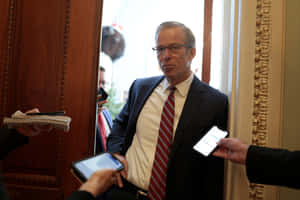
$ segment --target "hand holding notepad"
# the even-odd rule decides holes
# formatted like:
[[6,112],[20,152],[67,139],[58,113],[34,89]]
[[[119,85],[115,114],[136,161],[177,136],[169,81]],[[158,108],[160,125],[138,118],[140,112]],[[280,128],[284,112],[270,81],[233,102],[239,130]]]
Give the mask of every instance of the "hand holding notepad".
[[20,111],[16,111],[9,119],[9,117],[5,117],[3,121],[3,123],[7,125],[10,128],[15,128],[20,127],[26,125],[34,124],[41,125],[51,125],[55,128],[61,129],[65,131],[69,131],[70,126],[71,118],[67,116],[64,116],[62,112],[41,113],[31,113],[27,114]]

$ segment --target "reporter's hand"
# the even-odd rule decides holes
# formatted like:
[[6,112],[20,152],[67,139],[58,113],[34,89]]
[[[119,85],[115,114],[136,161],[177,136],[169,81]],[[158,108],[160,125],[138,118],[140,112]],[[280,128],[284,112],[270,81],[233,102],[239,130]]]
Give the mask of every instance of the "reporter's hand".
[[246,160],[247,153],[248,151],[249,145],[236,138],[224,138],[226,139],[221,139],[218,144],[218,149],[212,154],[215,156],[230,160],[231,161],[235,163],[244,164],[245,164]]
[[117,179],[118,185],[119,187],[123,187],[123,182],[122,184],[121,176],[126,179],[127,179],[128,173],[128,163],[124,156],[118,153],[114,153],[113,155],[117,158],[123,163],[124,167],[125,168],[121,171],[117,173]]
[[101,169],[103,170],[99,170],[93,173],[89,179],[83,184],[81,186],[79,189],[80,190],[89,192],[95,197],[96,197],[106,191],[112,184],[116,184],[117,182],[117,178],[116,176],[117,172],[116,170],[108,169]]
[[97,98],[97,103],[98,107],[97,105],[98,109],[97,112],[99,113],[103,111],[101,110],[105,109],[101,106],[109,101],[105,100],[101,101],[98,102],[98,101],[102,96],[103,95],[98,95]]
[[[40,134],[42,132],[50,132],[53,128],[53,126],[51,125],[41,125],[31,124],[33,125],[28,125],[20,127],[17,128],[17,131],[21,134],[27,136],[36,136]],[[38,113],[40,112],[38,108],[34,108],[34,109],[29,110],[25,112],[26,114],[29,113]]]

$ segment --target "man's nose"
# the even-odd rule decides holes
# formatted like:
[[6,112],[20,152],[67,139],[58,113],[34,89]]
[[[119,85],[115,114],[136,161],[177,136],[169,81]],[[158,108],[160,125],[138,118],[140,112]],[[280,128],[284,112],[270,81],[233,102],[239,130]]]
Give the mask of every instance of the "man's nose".
[[167,48],[166,47],[162,53],[162,55],[165,59],[166,58],[170,57],[171,53],[170,49]]

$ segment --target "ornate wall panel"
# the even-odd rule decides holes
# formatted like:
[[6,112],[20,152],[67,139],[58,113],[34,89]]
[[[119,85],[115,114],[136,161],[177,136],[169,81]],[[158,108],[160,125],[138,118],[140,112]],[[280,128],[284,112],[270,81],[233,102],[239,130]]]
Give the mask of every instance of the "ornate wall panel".
[[[273,147],[280,147],[281,136],[283,84],[284,64],[283,60],[284,50],[284,10],[285,0],[258,0],[254,1],[240,0],[232,0],[235,4],[234,32],[237,36],[233,41],[233,64],[232,69],[233,83],[231,98],[231,136],[239,138],[249,144]],[[233,164],[229,161],[227,173],[228,174],[226,193],[226,200],[233,200],[248,199],[257,200],[272,200],[279,199],[279,191],[278,187],[249,183],[244,166]]]
[[[268,91],[269,81],[268,82],[269,74],[271,46],[271,12],[272,0],[257,0],[256,15],[256,31],[255,64],[255,74],[254,81],[255,79],[254,92],[253,119],[252,123],[253,127],[252,132],[252,144],[257,145],[264,146],[266,145],[267,137],[268,101],[269,99]],[[249,194],[251,199],[256,200],[260,200],[264,199],[264,186],[259,184],[255,184],[251,183],[250,186],[250,190]]]

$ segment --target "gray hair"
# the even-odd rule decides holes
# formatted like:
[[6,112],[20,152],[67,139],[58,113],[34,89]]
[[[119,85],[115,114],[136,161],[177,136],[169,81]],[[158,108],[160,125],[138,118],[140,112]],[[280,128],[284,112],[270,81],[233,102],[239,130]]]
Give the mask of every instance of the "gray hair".
[[185,40],[186,38],[185,44],[193,48],[195,48],[195,39],[194,35],[190,29],[191,28],[189,28],[183,24],[179,22],[173,21],[167,21],[162,23],[158,26],[158,27],[156,31],[155,37],[155,41],[157,42],[158,36],[161,30],[167,28],[174,28],[178,27],[182,29],[185,34]]

